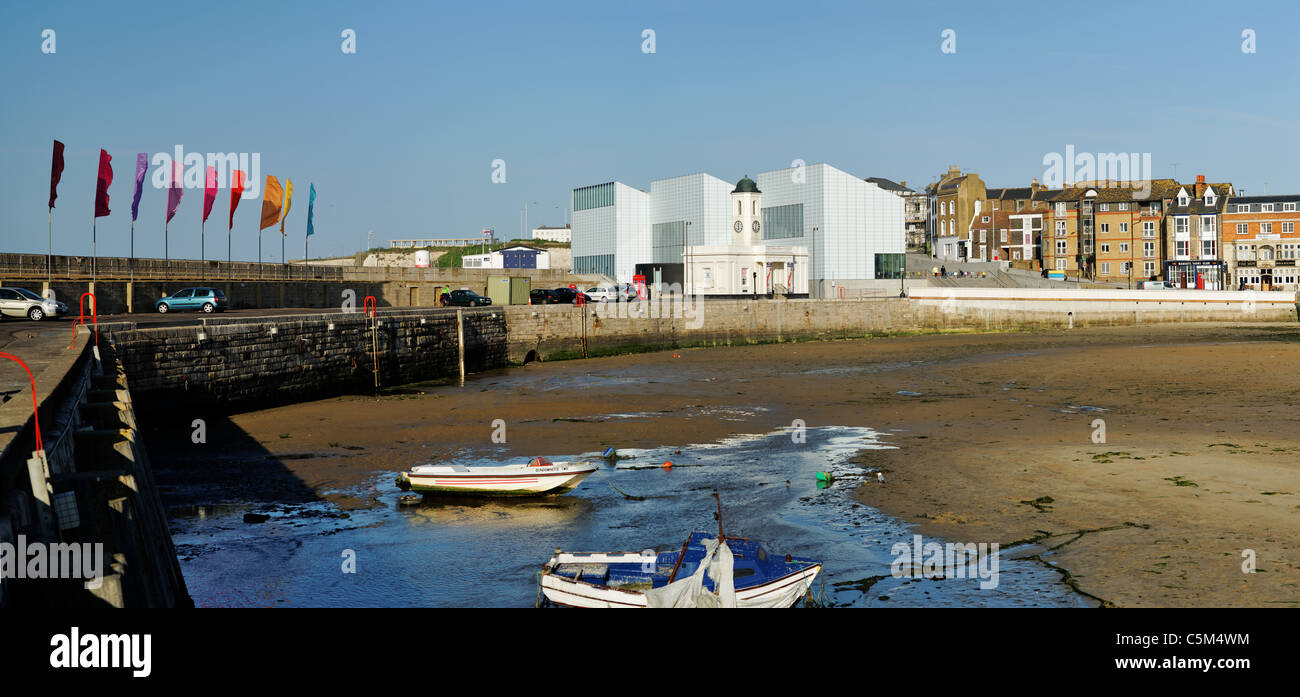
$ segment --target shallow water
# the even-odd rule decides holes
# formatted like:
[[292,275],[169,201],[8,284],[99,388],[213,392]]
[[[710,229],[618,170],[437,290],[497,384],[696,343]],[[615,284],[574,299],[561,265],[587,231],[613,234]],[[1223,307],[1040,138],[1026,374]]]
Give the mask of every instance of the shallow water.
[[[824,603],[839,606],[1085,606],[1090,604],[1063,584],[1059,573],[1034,560],[1014,560],[1015,552],[1001,551],[997,589],[981,590],[977,578],[919,579],[890,577],[892,544],[913,542],[913,528],[853,500],[849,493],[871,475],[848,460],[862,450],[886,447],[869,428],[807,428],[802,444],[791,430],[686,447],[620,450],[615,468],[598,459],[598,452],[549,455],[556,462],[582,457],[599,461],[603,468],[569,495],[542,499],[426,499],[416,507],[399,507],[393,472],[377,473],[363,486],[341,492],[378,501],[374,507],[344,512],[325,502],[306,505],[190,507],[171,511],[173,533],[191,595],[200,606],[249,605],[334,606],[533,606],[537,596],[537,572],[556,547],[571,551],[676,551],[692,529],[715,531],[713,490],[721,494],[726,534],[760,540],[771,552],[823,559],[825,569],[812,590]],[[268,523],[244,524],[243,512],[271,513]],[[466,464],[499,464],[499,460],[484,456],[460,460]],[[816,480],[818,470],[835,476],[829,487]],[[342,573],[347,556],[355,559],[355,573]],[[626,500],[614,487],[645,500]]]

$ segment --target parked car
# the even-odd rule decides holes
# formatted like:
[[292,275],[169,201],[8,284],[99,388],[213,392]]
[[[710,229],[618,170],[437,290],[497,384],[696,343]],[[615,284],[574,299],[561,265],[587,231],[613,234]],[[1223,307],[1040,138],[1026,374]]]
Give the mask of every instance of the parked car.
[[584,303],[591,302],[591,297],[586,294],[570,288],[565,287],[561,288],[557,288],[552,291],[558,303],[565,304],[572,304],[576,303],[579,296],[581,296]]
[[39,321],[48,317],[59,317],[67,313],[67,307],[64,303],[45,298],[25,288],[13,287],[2,287],[0,291],[0,315],[20,318],[25,317],[34,321]]
[[1140,286],[1141,289],[1146,290],[1158,290],[1177,289],[1177,286],[1171,282],[1160,280],[1156,280],[1152,281],[1143,281]]
[[549,304],[555,304],[559,301],[551,289],[532,289],[529,294],[530,304],[536,305]]
[[628,284],[613,285],[595,286],[590,288],[585,291],[586,295],[592,300],[600,302],[606,302],[610,301],[617,302],[637,300],[637,294],[635,288]]
[[440,303],[444,306],[466,306],[470,307],[492,305],[491,299],[480,295],[470,290],[455,290],[443,295],[440,299]]
[[206,313],[211,313],[217,311],[223,311],[228,308],[228,302],[223,290],[206,287],[195,287],[193,288],[184,288],[172,294],[155,301],[154,308],[158,313],[163,314],[173,311],[194,310]]

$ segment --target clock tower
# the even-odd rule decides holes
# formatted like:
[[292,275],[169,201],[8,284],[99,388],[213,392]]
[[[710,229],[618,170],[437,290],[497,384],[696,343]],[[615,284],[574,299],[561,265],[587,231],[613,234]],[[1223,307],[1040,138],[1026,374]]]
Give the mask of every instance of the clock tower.
[[761,192],[754,181],[746,175],[736,186],[731,195],[732,235],[732,245],[761,245]]

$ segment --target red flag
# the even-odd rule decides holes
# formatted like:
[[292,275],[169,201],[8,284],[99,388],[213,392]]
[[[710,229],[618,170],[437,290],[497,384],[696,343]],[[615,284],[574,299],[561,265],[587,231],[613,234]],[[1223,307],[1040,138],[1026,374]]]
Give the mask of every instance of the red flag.
[[50,187],[49,208],[53,209],[57,196],[57,186],[60,182],[62,173],[64,169],[64,144],[57,140],[53,140],[53,146],[52,165]]
[[233,216],[242,196],[245,184],[245,173],[236,169],[232,174],[231,197],[230,208],[229,229],[233,230]]
[[208,166],[206,172],[205,191],[202,220],[204,223],[209,216],[214,203],[217,190],[217,173],[214,167]]
[[97,182],[94,217],[102,217],[110,215],[108,189],[112,182],[113,176],[111,165],[111,157],[105,150],[101,149]]

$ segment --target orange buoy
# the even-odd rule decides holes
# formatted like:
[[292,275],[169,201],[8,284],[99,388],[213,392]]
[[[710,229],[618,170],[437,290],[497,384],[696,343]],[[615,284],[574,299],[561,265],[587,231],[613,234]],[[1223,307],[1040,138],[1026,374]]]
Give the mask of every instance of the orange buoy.
[[661,467],[665,469],[670,469],[673,467],[673,463],[670,461],[665,461]]

